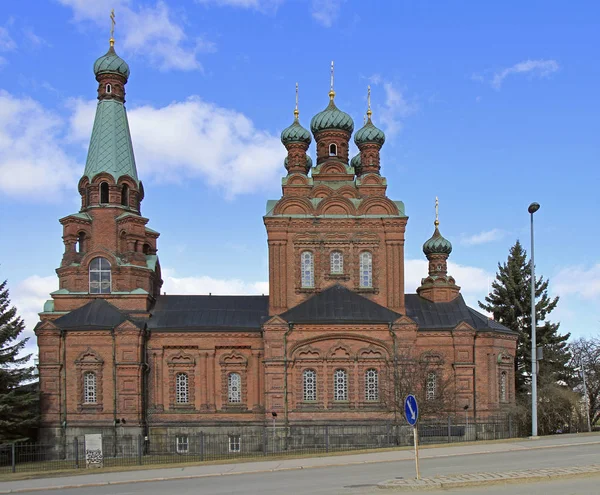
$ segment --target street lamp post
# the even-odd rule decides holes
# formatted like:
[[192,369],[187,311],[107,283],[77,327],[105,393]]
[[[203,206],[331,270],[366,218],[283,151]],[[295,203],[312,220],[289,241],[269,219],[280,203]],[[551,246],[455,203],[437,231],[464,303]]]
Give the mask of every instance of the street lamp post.
[[588,393],[586,383],[586,379],[584,365],[581,357],[579,358],[580,370],[582,375],[583,383],[584,399],[585,403],[586,417],[587,422],[588,432],[592,432],[590,415],[589,400]]
[[534,251],[534,229],[533,216],[535,212],[539,210],[540,205],[534,202],[529,205],[528,210],[531,220],[531,357],[532,363],[531,386],[532,408],[532,437],[537,437],[538,433],[537,402],[537,354],[536,331],[535,293],[535,274]]

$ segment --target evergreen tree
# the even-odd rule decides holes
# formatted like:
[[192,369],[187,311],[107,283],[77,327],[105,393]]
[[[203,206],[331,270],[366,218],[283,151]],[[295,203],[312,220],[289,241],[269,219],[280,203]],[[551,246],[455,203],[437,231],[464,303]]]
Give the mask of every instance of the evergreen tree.
[[[526,394],[530,385],[531,361],[531,264],[527,260],[527,254],[518,240],[510,250],[508,258],[504,264],[499,263],[495,281],[492,284],[492,291],[485,299],[485,303],[479,302],[480,307],[493,315],[495,320],[519,333],[519,338],[515,362],[516,392],[521,395]],[[543,348],[543,360],[539,361],[540,386],[565,382],[571,374],[567,368],[570,358],[567,342],[569,333],[563,335],[559,333],[559,323],[552,323],[546,319],[556,307],[559,301],[558,297],[551,299],[548,294],[548,280],[536,276],[535,286],[536,298],[536,329],[537,345]]]
[[34,377],[34,367],[28,365],[31,355],[20,355],[29,338],[22,338],[21,334],[25,328],[24,322],[17,314],[17,308],[10,306],[9,292],[6,280],[0,284],[0,444],[29,437],[33,428],[36,426],[38,417],[37,411],[38,393],[29,383]]

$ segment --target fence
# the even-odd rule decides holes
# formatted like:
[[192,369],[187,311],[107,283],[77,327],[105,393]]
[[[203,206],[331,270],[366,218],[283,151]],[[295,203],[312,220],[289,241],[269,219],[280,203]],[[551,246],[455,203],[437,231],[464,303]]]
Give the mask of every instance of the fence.
[[[343,426],[323,425],[294,425],[287,428],[267,426],[234,434],[209,432],[185,433],[168,435],[132,436],[102,436],[103,467],[161,464],[188,462],[193,463],[208,461],[267,456],[289,456],[405,446],[413,444],[413,434],[411,426],[387,424]],[[0,445],[0,473],[49,471],[86,468],[86,456],[85,439],[81,437],[59,444],[10,444]],[[463,416],[462,423],[451,417],[444,421],[421,421],[418,427],[420,444],[429,444],[513,438],[521,436],[520,426],[509,417],[484,421],[466,421]]]

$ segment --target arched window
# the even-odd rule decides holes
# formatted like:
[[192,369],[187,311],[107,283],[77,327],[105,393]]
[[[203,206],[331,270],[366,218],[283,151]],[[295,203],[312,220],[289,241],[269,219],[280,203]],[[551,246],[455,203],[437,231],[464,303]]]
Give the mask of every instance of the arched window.
[[345,370],[339,369],[334,372],[334,401],[347,401],[348,399],[347,374]]
[[499,394],[500,402],[506,402],[507,400],[507,373],[506,371],[502,371],[500,375]]
[[372,279],[372,254],[366,251],[361,253],[360,254],[360,275],[359,286],[363,288],[371,288],[373,284]]
[[427,376],[426,387],[426,400],[430,401],[436,399],[437,385],[437,375],[433,372],[429,372]]
[[375,369],[368,369],[365,374],[365,401],[379,401],[378,376],[378,371]]
[[81,232],[78,234],[77,245],[77,252],[79,253],[83,253],[85,252],[85,248],[86,236],[85,232]]
[[241,403],[241,377],[239,373],[230,373],[228,376],[228,403]]
[[316,373],[313,369],[308,369],[303,371],[303,397],[304,401],[317,401],[316,380]]
[[343,255],[341,251],[332,251],[330,255],[330,274],[343,274]]
[[104,182],[103,181],[100,185],[100,203],[103,204],[107,204],[109,201],[109,187],[108,183]]
[[329,145],[329,156],[337,156],[337,145],[334,143],[333,143]]
[[85,372],[83,377],[84,381],[84,404],[93,404],[97,402],[97,387],[96,374],[93,372]]
[[304,288],[314,288],[314,262],[313,253],[309,251],[305,251],[301,253],[301,286]]
[[150,253],[150,245],[146,243],[146,244],[143,245],[143,252],[145,255],[149,255]]
[[129,188],[127,184],[122,185],[121,200],[121,204],[124,206],[129,206]]
[[111,84],[106,84],[105,89],[107,94],[113,93],[112,92],[112,88]]
[[97,257],[92,260],[89,266],[89,290],[91,294],[107,294],[111,292],[111,266],[108,260],[101,257]]
[[181,404],[187,404],[189,401],[189,394],[188,375],[184,373],[178,373],[176,376],[176,403]]

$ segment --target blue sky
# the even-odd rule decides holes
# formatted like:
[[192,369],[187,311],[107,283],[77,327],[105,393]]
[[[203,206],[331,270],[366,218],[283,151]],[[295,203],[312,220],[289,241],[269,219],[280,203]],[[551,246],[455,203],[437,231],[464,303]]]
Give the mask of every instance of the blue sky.
[[529,202],[536,201],[543,205],[536,215],[536,271],[551,279],[551,291],[562,299],[552,318],[577,337],[598,334],[600,323],[600,259],[596,217],[600,176],[599,102],[600,66],[597,62],[600,8],[596,2],[483,2],[319,0],[201,0],[193,1],[81,0],[7,3],[0,17],[0,279],[8,278],[13,299],[31,328],[49,292],[57,287],[55,272],[63,251],[59,218],[79,210],[77,183],[82,173],[93,119],[96,87],[91,65],[108,47],[110,8],[116,8],[116,50],[131,66],[127,103],[139,174],[146,186],[143,213],[160,233],[159,254],[165,274],[165,290],[170,293],[267,293],[268,285],[266,234],[262,222],[266,200],[279,197],[285,152],[278,135],[292,120],[295,82],[300,84],[300,119],[305,126],[328,102],[330,60],[335,60],[336,104],[352,115],[358,129],[366,108],[366,88],[371,83],[374,120],[389,137],[382,151],[382,172],[388,179],[390,198],[404,201],[409,218],[406,236],[406,292],[413,292],[427,269],[420,246],[432,234],[435,196],[440,196],[441,231],[454,244],[450,268],[470,305],[484,297],[498,265],[518,237],[529,250]]

